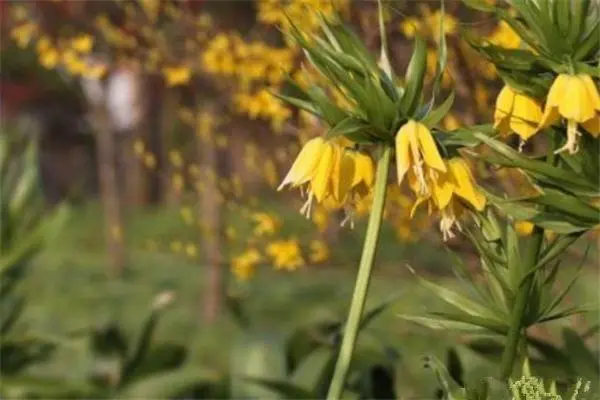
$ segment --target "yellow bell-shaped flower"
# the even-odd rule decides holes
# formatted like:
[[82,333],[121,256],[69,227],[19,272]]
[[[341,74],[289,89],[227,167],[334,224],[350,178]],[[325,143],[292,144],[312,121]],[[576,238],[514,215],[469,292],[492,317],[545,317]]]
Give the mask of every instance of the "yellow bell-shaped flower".
[[413,173],[409,174],[409,184],[412,190],[417,194],[417,198],[410,215],[413,216],[416,210],[423,202],[427,202],[430,215],[435,208],[440,212],[440,229],[443,235],[444,240],[454,237],[452,230],[453,226],[458,224],[458,218],[462,212],[465,204],[469,205],[478,211],[482,211],[486,204],[486,198],[477,188],[473,177],[466,161],[461,158],[453,158],[447,162],[447,172],[443,173],[429,170],[426,179],[431,190],[429,195],[419,195],[419,186],[417,178]]
[[325,140],[319,137],[310,140],[303,148],[286,176],[280,185],[278,191],[288,185],[292,187],[299,187],[306,184],[308,188],[308,199],[300,211],[304,214],[310,216],[313,200],[321,203],[325,202],[337,208],[341,208],[347,201],[355,179],[355,159],[353,153],[335,142]]
[[494,128],[498,130],[501,135],[507,135],[514,131],[523,141],[527,140],[538,132],[538,126],[542,118],[542,111],[541,104],[536,100],[524,94],[518,92],[506,84],[497,96],[496,107],[494,115]]
[[397,172],[398,178],[398,183],[401,184],[407,172],[412,169],[417,180],[419,190],[418,191],[421,195],[425,195],[429,193],[429,189],[425,177],[424,170],[424,166],[440,172],[446,172],[446,167],[429,129],[423,124],[414,120],[410,120],[400,128],[395,139]]
[[561,117],[567,120],[567,141],[565,145],[557,150],[557,153],[567,150],[572,154],[578,151],[578,138],[581,134],[577,129],[580,124],[587,132],[595,137],[600,136],[600,97],[596,85],[590,76],[585,74],[572,75],[566,74],[560,74],[553,83],[549,91],[543,116],[540,124],[540,128],[548,127],[559,121]]

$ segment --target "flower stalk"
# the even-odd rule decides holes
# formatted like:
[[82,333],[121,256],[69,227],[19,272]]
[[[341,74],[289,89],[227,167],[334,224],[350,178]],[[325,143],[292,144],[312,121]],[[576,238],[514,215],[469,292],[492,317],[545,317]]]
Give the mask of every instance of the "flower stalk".
[[373,202],[365,236],[364,244],[349,312],[343,335],[341,346],[327,396],[327,400],[337,400],[341,398],[360,327],[360,322],[364,309],[378,242],[385,203],[388,173],[391,159],[392,150],[391,146],[385,146],[378,161],[375,180]]
[[[528,300],[535,278],[535,272],[527,275],[519,287],[514,305],[511,314],[511,319],[504,351],[502,356],[500,368],[502,380],[508,380],[512,374],[518,351],[519,343],[523,335],[523,322]],[[535,226],[522,261],[527,267],[527,272],[536,266],[544,236],[544,232],[542,228]]]

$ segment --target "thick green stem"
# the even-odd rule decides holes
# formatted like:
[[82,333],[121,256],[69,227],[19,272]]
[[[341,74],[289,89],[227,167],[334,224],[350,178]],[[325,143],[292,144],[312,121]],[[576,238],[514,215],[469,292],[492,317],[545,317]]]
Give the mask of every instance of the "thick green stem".
[[[523,319],[531,289],[533,285],[536,273],[532,273],[527,276],[519,287],[516,299],[511,312],[511,320],[505,348],[502,356],[500,369],[502,379],[507,380],[511,376],[517,356],[518,345],[522,337],[523,325]],[[544,235],[543,229],[536,226],[531,237],[522,260],[528,271],[536,266]]]
[[373,202],[366,233],[354,291],[340,349],[333,376],[327,396],[327,400],[337,400],[341,398],[355,345],[365,304],[381,226],[386,195],[387,180],[392,150],[390,146],[385,146],[377,165]]

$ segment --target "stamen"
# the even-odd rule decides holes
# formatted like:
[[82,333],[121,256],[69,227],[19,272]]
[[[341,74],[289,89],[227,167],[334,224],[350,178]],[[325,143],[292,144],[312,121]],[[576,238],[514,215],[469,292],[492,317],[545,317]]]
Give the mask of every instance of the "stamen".
[[523,149],[526,143],[526,141],[522,139],[520,139],[518,148],[518,152],[521,153],[523,152]]
[[413,167],[413,170],[419,184],[419,195],[421,195],[425,196],[429,195],[429,191],[424,174],[423,168],[422,163],[423,165],[423,160],[419,160]]
[[307,201],[304,204],[300,210],[300,213],[306,217],[308,219],[310,219],[311,214],[312,210],[313,196],[312,192],[310,193],[309,193]]
[[344,211],[345,215],[344,219],[341,221],[340,226],[343,227],[349,222],[350,222],[350,229],[354,229],[354,211],[348,207],[344,207]]
[[581,134],[577,129],[577,122],[574,120],[568,120],[567,125],[567,140],[566,144],[554,152],[556,154],[560,153],[566,150],[568,150],[570,154],[574,154],[578,152],[578,144],[579,140],[578,139]]

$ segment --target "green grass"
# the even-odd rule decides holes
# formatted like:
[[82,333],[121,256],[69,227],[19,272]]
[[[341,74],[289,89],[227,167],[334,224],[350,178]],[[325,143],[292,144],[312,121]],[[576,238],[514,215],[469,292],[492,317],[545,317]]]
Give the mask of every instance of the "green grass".
[[[157,341],[171,340],[190,344],[194,354],[191,362],[219,369],[226,369],[229,359],[229,350],[242,333],[229,315],[225,313],[212,327],[201,324],[202,294],[205,289],[205,269],[202,264],[167,252],[150,252],[143,249],[145,240],[151,238],[166,243],[172,238],[190,235],[189,229],[181,223],[176,210],[147,209],[128,214],[127,244],[129,249],[129,263],[126,276],[118,281],[107,280],[101,214],[96,205],[75,211],[61,235],[37,259],[26,287],[29,297],[27,321],[34,329],[45,334],[60,335],[97,324],[116,317],[133,336],[155,295],[164,290],[173,290],[176,295],[176,301],[161,321],[157,333]],[[372,282],[368,304],[372,306],[394,295],[399,295],[398,301],[375,321],[361,339],[364,345],[376,338],[388,343],[400,353],[403,394],[419,393],[431,384],[431,377],[425,378],[420,357],[431,352],[444,359],[445,349],[460,340],[459,336],[445,332],[434,332],[407,323],[395,316],[399,313],[419,314],[438,303],[429,292],[423,291],[403,266],[408,262],[420,273],[436,279],[437,283],[455,287],[456,281],[451,275],[446,255],[437,244],[424,242],[399,246],[391,230],[385,228],[378,267]],[[252,320],[252,330],[284,334],[299,324],[321,318],[342,318],[351,297],[356,261],[360,252],[361,226],[353,232],[345,233],[334,253],[333,266],[313,266],[293,272],[277,272],[264,265],[254,279],[244,283],[230,282],[229,290],[243,297],[243,307]],[[593,300],[598,290],[597,270],[589,267],[574,293],[574,301]],[[50,367],[56,374],[64,370],[74,374],[73,366],[82,361],[76,348],[64,348]],[[297,226],[300,237],[311,233],[305,222],[291,214],[285,217],[288,231],[292,234]],[[479,374],[493,373],[488,364],[469,355],[469,366]],[[229,215],[228,219],[235,223],[236,215]],[[595,253],[591,264],[598,259]],[[598,316],[591,316],[592,323]]]

